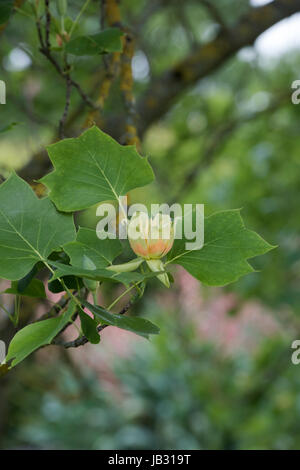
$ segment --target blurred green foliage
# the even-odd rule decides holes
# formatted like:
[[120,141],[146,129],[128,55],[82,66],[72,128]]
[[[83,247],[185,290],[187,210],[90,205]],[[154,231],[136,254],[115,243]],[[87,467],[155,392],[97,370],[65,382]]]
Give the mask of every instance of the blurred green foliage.
[[[28,360],[15,371],[7,392],[6,425],[0,446],[4,448],[115,449],[300,449],[300,423],[299,366],[292,365],[290,345],[297,331],[292,324],[285,331],[285,335],[266,339],[253,354],[246,350],[229,357],[212,342],[208,344],[199,338],[190,322],[156,303],[140,307],[163,329],[161,335],[150,343],[138,343],[132,357],[110,360],[121,391],[120,397],[105,391],[104,381],[85,368],[73,364],[65,353],[57,362]],[[148,130],[143,141],[143,153],[149,155],[157,178],[157,183],[134,192],[132,200],[142,202],[178,201],[206,203],[206,215],[216,210],[243,207],[242,214],[247,224],[278,248],[252,264],[259,270],[226,289],[237,293],[241,301],[257,299],[271,309],[275,317],[281,310],[297,315],[300,307],[299,280],[300,253],[299,130],[300,105],[291,105],[291,83],[299,78],[300,54],[296,51],[271,59],[263,57],[251,48],[247,48],[224,64],[222,68],[183,94],[168,114]],[[0,128],[18,122],[12,129],[0,135],[0,168],[5,176],[11,167],[19,167],[28,160],[34,151],[51,140],[63,110],[65,93],[64,83],[39,52],[33,21],[17,13],[12,18],[6,32],[0,39],[0,78],[7,82],[7,104],[1,117]],[[145,0],[123,0],[122,5],[123,20],[137,30],[138,44],[134,60],[135,93],[138,98],[147,87],[152,77],[182,58],[196,43],[208,41],[215,34],[216,24],[198,1],[190,1],[186,9],[181,1],[154,3],[148,14]],[[93,57],[73,59],[74,78],[82,83],[86,91],[94,88],[94,76],[102,66],[102,58],[96,63]],[[248,1],[223,0],[218,3],[227,24],[232,24],[248,8]],[[97,32],[99,25],[97,1],[91,3],[76,31],[77,35]],[[117,82],[105,107],[105,114],[119,112],[121,101]],[[17,70],[18,50],[31,59],[26,67]],[[68,15],[74,19],[82,2],[78,0],[70,3]],[[85,225],[94,226],[94,210],[81,217]],[[72,92],[71,107],[76,107],[79,102],[77,94]],[[149,292],[156,292],[154,283]]]
[[[254,355],[248,354],[245,350],[230,357],[224,351],[200,340],[192,325],[172,312],[161,311],[157,304],[151,303],[146,309],[163,324],[162,334],[150,343],[139,344],[129,358],[111,358],[110,366],[115,376],[115,390],[107,390],[107,373],[98,379],[84,366],[79,367],[69,361],[39,363],[34,366],[34,374],[30,362],[18,374],[18,380],[11,385],[8,403],[10,419],[6,431],[4,448],[102,449],[298,449],[300,444],[300,425],[297,417],[300,411],[299,393],[300,377],[295,371],[297,367],[290,362],[290,346],[288,338],[279,336],[264,342]],[[272,374],[279,374],[277,381],[272,381]]]

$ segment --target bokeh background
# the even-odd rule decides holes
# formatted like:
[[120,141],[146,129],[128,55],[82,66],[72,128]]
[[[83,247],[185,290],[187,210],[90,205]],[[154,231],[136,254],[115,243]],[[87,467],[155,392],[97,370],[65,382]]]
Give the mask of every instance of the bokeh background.
[[[1,382],[0,427],[0,448],[63,449],[300,449],[300,367],[291,363],[292,341],[300,338],[299,306],[300,226],[300,155],[300,105],[291,103],[292,83],[300,77],[300,13],[296,13],[261,34],[253,45],[242,48],[219,68],[179,94],[171,107],[144,131],[141,154],[149,156],[157,178],[155,183],[131,194],[133,202],[204,202],[206,215],[217,210],[240,208],[246,224],[279,248],[252,262],[257,271],[224,288],[206,288],[181,269],[174,271],[175,284],[168,292],[152,280],[143,301],[133,311],[161,326],[161,335],[148,341],[112,327],[103,331],[100,344],[66,351],[54,346],[43,349],[23,362]],[[5,178],[13,167],[30,180],[47,158],[41,150],[53,140],[64,105],[65,90],[63,82],[39,52],[34,23],[23,6],[11,19],[0,39],[0,78],[7,83],[7,105],[1,105],[1,129],[11,123],[17,123],[0,136],[0,171]],[[224,24],[220,26],[217,18],[205,1],[168,1],[121,0],[122,19],[136,34],[136,48],[132,63],[135,97],[140,97],[149,87],[153,78],[181,60],[193,49],[212,40],[222,26],[230,30],[249,9],[267,1],[229,0],[211,1]],[[103,58],[74,58],[74,74],[87,90],[96,87],[95,75],[102,72]],[[99,4],[92,0],[81,20],[78,35],[99,30]],[[122,107],[117,81],[105,105],[105,115],[116,114]],[[87,115],[74,91],[70,109],[76,110],[69,136]],[[46,305],[24,299],[23,308],[28,316],[42,314]],[[95,227],[95,209],[77,215],[80,225]],[[4,311],[0,311],[0,338],[6,338],[9,327]],[[68,15],[74,19],[83,2],[76,0],[69,5]],[[116,293],[107,288],[98,300],[105,303]],[[2,295],[1,302],[10,307],[8,296]],[[1,291],[7,286],[3,280]]]

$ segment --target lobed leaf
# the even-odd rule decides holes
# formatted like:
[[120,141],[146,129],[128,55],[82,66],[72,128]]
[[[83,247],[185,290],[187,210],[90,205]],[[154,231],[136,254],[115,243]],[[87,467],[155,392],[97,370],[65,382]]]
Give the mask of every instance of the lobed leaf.
[[0,186],[0,277],[11,280],[17,280],[24,277],[34,266],[37,262],[46,260],[50,253],[75,238],[75,229],[72,215],[59,213],[49,198],[39,199],[28,184],[14,173]]
[[255,270],[246,260],[263,254],[275,248],[264,240],[256,233],[246,228],[241,217],[239,210],[229,210],[213,214],[205,219],[204,234],[204,246],[199,250],[186,250],[185,245],[186,239],[175,240],[172,250],[168,254],[167,259],[167,263],[178,264],[184,267],[187,271],[204,284],[212,286],[222,286],[235,281],[240,277]]
[[49,156],[55,168],[53,172],[40,179],[50,190],[50,197],[59,210],[69,212],[84,209],[102,201],[113,200],[119,201],[119,195],[125,195],[132,189],[146,185],[153,180],[153,172],[146,158],[142,158],[137,152],[135,146],[123,146],[119,144],[112,138],[94,126],[77,138],[65,139],[48,147]]
[[84,268],[86,264],[85,260],[89,258],[96,268],[104,268],[112,263],[112,262],[122,251],[122,245],[118,239],[107,239],[101,240],[98,238],[95,230],[80,227],[77,233],[76,241],[64,245],[63,248],[70,258],[72,265]]
[[26,357],[39,348],[45,345],[50,344],[55,337],[70,320],[76,310],[75,304],[71,301],[66,312],[62,315],[58,317],[36,322],[26,326],[23,329],[19,330],[13,338],[9,346],[5,362],[12,361],[11,366],[13,367],[26,358]]

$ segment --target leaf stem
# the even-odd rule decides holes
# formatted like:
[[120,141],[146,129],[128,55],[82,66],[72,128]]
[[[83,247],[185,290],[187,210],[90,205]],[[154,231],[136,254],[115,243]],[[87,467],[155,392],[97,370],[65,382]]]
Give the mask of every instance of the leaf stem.
[[15,297],[15,310],[13,318],[13,322],[15,326],[17,326],[19,322],[20,303],[21,302],[20,297],[21,296],[17,295]]
[[134,288],[137,288],[138,284],[139,284],[143,281],[138,281],[138,282],[128,288],[119,296],[108,306],[106,310],[109,311],[110,311],[113,306],[122,298],[129,292]]
[[14,319],[10,312],[5,308],[3,304],[0,304],[0,308],[7,314],[10,320],[14,323]]
[[[57,277],[57,279],[61,284],[64,289],[68,294],[74,301],[75,303],[81,307],[81,304],[79,300],[77,299],[66,285],[64,281],[64,280],[59,277]],[[55,272],[52,268],[48,263],[47,260],[43,259],[43,261],[45,265],[50,271],[53,274],[55,274]]]
[[85,10],[88,6],[90,2],[90,0],[86,0],[86,1],[78,14],[71,28],[69,34],[70,39],[72,35],[72,34],[78,23],[78,22],[80,19]]

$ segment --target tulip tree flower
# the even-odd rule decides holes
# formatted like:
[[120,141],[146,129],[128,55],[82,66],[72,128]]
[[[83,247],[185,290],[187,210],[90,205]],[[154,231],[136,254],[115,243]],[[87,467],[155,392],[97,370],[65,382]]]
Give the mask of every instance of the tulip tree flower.
[[[147,214],[143,212],[136,212],[132,217],[128,225],[128,237],[131,248],[138,256],[138,258],[122,265],[114,266],[110,266],[108,269],[120,272],[135,270],[145,260],[151,271],[156,272],[164,271],[164,264],[161,259],[171,250],[174,240],[174,230],[172,221],[169,215],[158,213],[153,218],[149,218]],[[170,286],[169,279],[167,273],[161,273],[156,276],[166,287]]]
[[149,218],[147,214],[142,212],[137,212],[131,219],[128,226],[128,236],[131,247],[137,255],[147,260],[155,259],[159,259],[165,256],[169,252],[172,247],[174,239],[174,233],[172,221],[169,215],[158,213],[153,219]]

